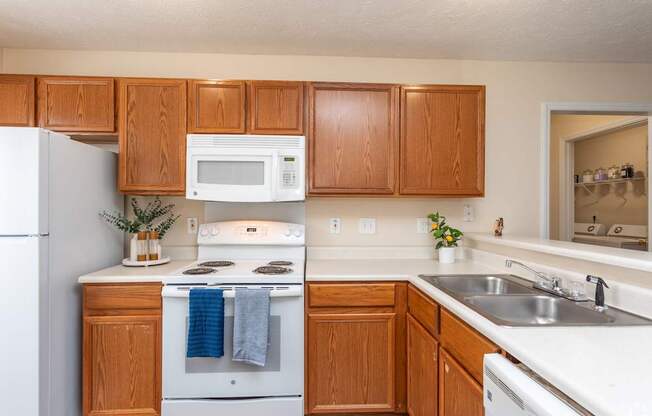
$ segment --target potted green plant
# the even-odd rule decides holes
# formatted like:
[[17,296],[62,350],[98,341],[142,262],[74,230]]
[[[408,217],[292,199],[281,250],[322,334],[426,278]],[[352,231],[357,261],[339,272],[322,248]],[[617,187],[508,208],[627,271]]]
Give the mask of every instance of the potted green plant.
[[[160,247],[159,241],[163,239],[166,234],[171,228],[181,215],[173,214],[174,204],[164,205],[158,196],[152,201],[151,201],[143,208],[135,197],[131,199],[131,206],[134,218],[132,219],[122,213],[107,211],[103,211],[99,214],[106,222],[114,226],[120,230],[130,235],[130,255],[129,259],[132,263],[137,261],[139,257],[139,241],[138,235],[145,235],[147,240],[148,247],[146,249],[145,260],[157,260],[161,259]],[[155,240],[152,245],[150,242],[150,237]]]
[[455,263],[455,250],[458,245],[458,242],[464,234],[461,231],[450,226],[446,222],[446,217],[442,216],[439,212],[428,214],[428,217],[431,221],[431,232],[436,242],[435,248],[437,250],[440,263]]

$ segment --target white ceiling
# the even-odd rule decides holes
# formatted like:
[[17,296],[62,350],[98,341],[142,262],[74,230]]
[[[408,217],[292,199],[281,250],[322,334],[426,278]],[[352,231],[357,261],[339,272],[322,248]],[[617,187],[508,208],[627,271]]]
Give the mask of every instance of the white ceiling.
[[283,54],[517,60],[628,62],[652,62],[652,0],[235,0],[0,0],[0,47],[12,48],[116,50],[235,53],[242,54]]

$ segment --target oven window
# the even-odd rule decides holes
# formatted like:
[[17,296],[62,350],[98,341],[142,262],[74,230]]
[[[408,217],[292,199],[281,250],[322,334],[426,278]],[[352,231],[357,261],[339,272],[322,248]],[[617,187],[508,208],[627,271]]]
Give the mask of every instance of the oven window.
[[198,161],[198,182],[203,184],[220,185],[235,185],[248,186],[264,185],[264,161]]

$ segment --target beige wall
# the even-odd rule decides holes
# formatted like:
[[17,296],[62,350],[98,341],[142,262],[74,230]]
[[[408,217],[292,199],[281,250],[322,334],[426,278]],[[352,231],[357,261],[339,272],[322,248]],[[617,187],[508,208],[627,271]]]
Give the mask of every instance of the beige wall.
[[549,207],[550,212],[549,231],[551,239],[560,239],[560,203],[563,199],[562,190],[560,182],[561,173],[560,158],[560,154],[561,144],[564,139],[631,117],[632,116],[610,115],[590,115],[568,114],[553,114],[551,118],[550,135],[550,149],[549,186],[550,190]]
[[[315,199],[307,202],[309,244],[330,245],[368,244],[377,245],[407,244],[420,245],[430,244],[429,238],[416,234],[415,218],[434,210],[440,210],[456,224],[468,231],[489,231],[493,220],[499,216],[505,217],[505,233],[535,236],[539,231],[540,195],[540,125],[541,103],[552,101],[599,101],[652,102],[652,65],[636,64],[575,64],[370,58],[160,53],[78,51],[49,51],[5,49],[3,71],[7,73],[32,73],[131,76],[192,77],[255,79],[287,79],[366,82],[483,84],[487,86],[486,141],[486,197],[475,199],[354,199]],[[354,230],[356,217],[373,216],[378,217],[378,233],[372,236],[360,236]],[[343,232],[338,236],[328,235],[326,220],[337,212],[344,220]],[[476,220],[470,223],[462,223],[463,204],[470,204],[475,208]],[[173,243],[175,234],[170,234]]]
[[[606,224],[607,228],[614,224],[626,224],[647,225],[648,207],[648,198],[646,194],[646,185],[644,181],[595,186],[587,188],[575,187],[575,222],[592,222],[592,217],[596,216],[599,223]],[[615,164],[619,166],[628,162],[633,164],[638,176],[647,177],[647,140],[648,130],[647,125],[641,126],[580,141],[575,144],[575,174],[580,174],[587,169],[593,170],[600,167],[607,169]]]

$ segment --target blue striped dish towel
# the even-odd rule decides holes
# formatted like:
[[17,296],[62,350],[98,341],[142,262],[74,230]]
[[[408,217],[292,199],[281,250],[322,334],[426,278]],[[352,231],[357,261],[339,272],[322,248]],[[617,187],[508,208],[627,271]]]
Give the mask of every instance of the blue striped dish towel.
[[224,304],[223,291],[219,289],[192,288],[189,294],[189,317],[187,339],[187,358],[202,357],[219,358],[224,355]]

